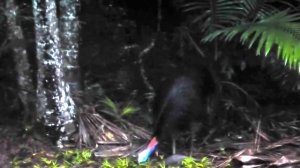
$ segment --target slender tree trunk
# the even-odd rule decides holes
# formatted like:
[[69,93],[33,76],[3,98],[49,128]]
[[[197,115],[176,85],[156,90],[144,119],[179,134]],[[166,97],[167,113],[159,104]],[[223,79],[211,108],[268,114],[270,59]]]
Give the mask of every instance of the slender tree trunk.
[[79,27],[78,12],[77,14],[79,4],[78,0],[69,0],[67,1],[60,1],[60,21],[59,19],[60,27],[61,49],[61,53],[63,57],[63,66],[65,75],[64,78],[66,82],[70,87],[70,90],[72,95],[76,94],[77,91],[81,89],[80,82],[80,71],[78,63],[78,51]]
[[[31,77],[31,73],[30,64],[28,59],[28,55],[26,50],[21,44],[20,46],[16,46],[13,50],[13,55],[15,63],[15,67],[18,77],[17,75],[17,79],[19,90],[19,96],[22,102],[24,109],[24,123],[31,122],[28,124],[32,124],[33,118],[33,113],[35,110],[35,104],[33,82]],[[18,8],[15,3],[14,0],[7,0],[6,3],[6,8],[5,12],[7,20],[7,24],[8,36],[9,40],[14,41],[20,40],[24,40],[24,38],[22,30],[20,24],[19,26],[17,22],[18,12],[19,14]]]
[[[75,105],[70,93],[69,81],[65,82],[65,79],[70,79],[65,77],[65,71],[67,66],[63,65],[73,65],[74,59],[76,59],[78,51],[77,36],[76,34],[76,42],[68,41],[73,39],[66,40],[64,35],[61,41],[60,37],[61,33],[70,33],[66,31],[74,28],[70,28],[66,29],[60,33],[58,22],[56,1],[52,0],[33,0],[33,10],[35,23],[37,56],[38,63],[37,90],[38,101],[37,106],[38,119],[47,127],[51,128],[47,134],[56,141],[58,146],[62,148],[62,142],[68,140],[68,136],[75,131]],[[70,3],[70,1],[65,5],[71,8],[73,7],[67,5],[76,5]],[[65,58],[66,56],[72,57],[74,58]],[[63,23],[61,25],[69,25]],[[65,60],[70,60],[71,63]],[[60,11],[63,13],[66,11]],[[64,49],[61,51],[61,47]],[[68,62],[68,63],[64,64],[64,62]]]
[[61,49],[61,53],[63,60],[63,74],[64,72],[63,80],[65,81],[66,91],[67,96],[65,101],[70,103],[71,105],[68,110],[69,111],[70,119],[65,121],[67,123],[63,123],[63,125],[66,125],[66,136],[70,136],[75,130],[75,116],[78,112],[78,108],[76,108],[76,105],[72,98],[74,98],[78,92],[81,88],[80,83],[80,71],[78,63],[78,50],[79,46],[78,42],[79,36],[79,24],[78,15],[77,11],[78,11],[79,4],[78,0],[68,0],[66,1],[60,1],[59,6],[60,16],[59,21],[60,29]]
[[[214,32],[216,28],[215,29],[216,17],[216,10],[217,10],[216,8],[217,0],[210,0],[210,7],[212,12],[212,16],[211,25],[213,26],[210,26],[210,30],[208,31],[213,32]],[[218,41],[216,40],[213,41],[214,49],[214,55],[212,60],[211,58],[212,62],[217,60],[219,56],[218,55]]]
[[58,139],[61,122],[58,117],[60,114],[60,103],[59,103],[61,95],[59,91],[59,81],[61,78],[61,60],[59,50],[58,51],[59,45],[58,30],[56,14],[56,8],[55,1],[49,2],[49,0],[44,1],[42,0],[33,0],[33,11],[35,24],[36,46],[36,53],[38,66],[37,77],[37,119],[41,122],[47,126],[52,128],[52,132],[47,132],[48,135],[55,140]]

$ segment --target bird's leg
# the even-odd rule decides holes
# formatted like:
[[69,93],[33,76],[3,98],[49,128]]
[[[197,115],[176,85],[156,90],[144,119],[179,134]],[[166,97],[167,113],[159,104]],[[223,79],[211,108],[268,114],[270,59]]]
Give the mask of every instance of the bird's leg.
[[195,138],[195,132],[193,128],[191,131],[190,145],[190,148],[189,155],[192,156],[193,151],[192,153],[193,149],[193,146]]
[[191,137],[190,138],[190,148],[189,155],[191,156],[193,152],[192,153],[194,146],[194,142],[196,139],[196,134],[199,130],[201,126],[201,124],[193,123],[191,123],[190,128]]
[[174,136],[172,136],[172,153],[173,155],[176,154],[176,140]]

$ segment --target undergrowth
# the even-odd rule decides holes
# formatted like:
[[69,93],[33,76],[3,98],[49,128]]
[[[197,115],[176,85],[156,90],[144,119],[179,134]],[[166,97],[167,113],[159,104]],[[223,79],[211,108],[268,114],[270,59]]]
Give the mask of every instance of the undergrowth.
[[[109,159],[105,159],[100,161],[93,157],[91,150],[74,150],[68,150],[62,151],[57,154],[48,154],[44,152],[38,153],[40,154],[35,154],[30,157],[21,160],[19,159],[14,159],[12,162],[12,167],[15,168],[31,167],[36,168],[76,168],[83,167],[116,168],[164,168],[168,167],[162,158],[159,160],[153,160],[142,164],[138,164],[134,158],[125,158]],[[186,157],[181,163],[180,167],[185,168],[212,168],[211,161],[206,157],[204,157],[200,160],[196,160],[191,157]]]

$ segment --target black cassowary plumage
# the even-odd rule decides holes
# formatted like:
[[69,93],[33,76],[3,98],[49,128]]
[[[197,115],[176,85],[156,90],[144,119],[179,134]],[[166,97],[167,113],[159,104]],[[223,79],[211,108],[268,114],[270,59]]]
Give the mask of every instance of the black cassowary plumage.
[[200,95],[201,90],[197,88],[197,82],[189,76],[180,76],[175,78],[173,83],[170,86],[160,106],[158,115],[156,119],[155,130],[154,135],[158,137],[158,139],[175,135],[178,131],[182,131],[187,128],[194,119],[200,117],[201,113],[202,106],[201,101],[201,97],[197,95]]
[[[215,86],[216,86],[211,73],[207,68],[202,67],[195,69],[185,70],[171,77],[160,85],[159,89],[156,90],[156,95],[153,108],[155,125],[152,139],[147,148],[142,152],[140,152],[138,158],[139,162],[146,161],[151,154],[155,149],[158,143],[164,142],[168,142],[172,141],[172,153],[175,154],[176,145],[175,144],[175,140],[181,135],[180,133],[184,131],[191,131],[195,133],[195,123],[200,123],[203,125],[208,124],[209,119],[209,115],[206,110],[207,104],[207,97],[215,92]],[[193,136],[191,139],[191,148],[192,146],[192,142]]]
[[[209,120],[209,115],[206,110],[207,101],[207,97],[215,92],[215,84],[211,74],[208,69],[202,67],[201,69],[197,69],[187,70],[172,77],[170,81],[168,81],[158,90],[153,110],[154,110],[155,118],[156,123],[153,136],[158,138],[159,142],[172,139],[172,143],[179,136],[181,132],[186,131],[190,131],[194,132],[198,128],[194,128],[195,124],[199,126],[199,122],[203,125],[207,124]],[[175,150],[173,145],[173,155]]]

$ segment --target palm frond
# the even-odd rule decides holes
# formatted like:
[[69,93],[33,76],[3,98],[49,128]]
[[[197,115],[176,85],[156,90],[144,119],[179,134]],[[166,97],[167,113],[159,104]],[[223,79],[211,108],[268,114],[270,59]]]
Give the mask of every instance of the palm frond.
[[198,10],[207,10],[209,7],[209,1],[193,1],[195,2],[190,2],[186,3],[181,7],[183,7],[183,11],[186,12],[188,12]]
[[[209,32],[220,29],[225,27],[232,26],[242,23],[249,22],[257,21],[273,15],[281,11],[277,7],[273,5],[274,1],[268,0],[241,0],[237,1],[227,0],[194,0],[194,1],[186,3],[182,6],[184,12],[191,12],[196,15],[192,23],[201,23],[202,30],[208,31]],[[284,1],[275,1],[280,5],[287,9],[294,9],[295,7],[291,3]]]
[[241,14],[242,10],[240,6],[240,2],[238,1],[226,0],[199,0],[188,3],[186,3],[183,7],[183,11],[186,12],[195,12],[200,14],[198,15],[194,18],[193,23],[201,23],[202,30],[210,32],[210,31],[215,30],[222,28],[227,25],[234,25],[239,18],[238,18]]
[[[242,9],[244,12],[242,17],[246,20],[244,21],[257,21],[273,15],[281,11],[278,7],[280,6],[281,9],[295,9],[296,7],[290,2],[278,0],[241,0],[241,5]],[[274,5],[274,2],[278,3],[278,5]]]
[[257,20],[265,18],[279,12],[279,10],[275,7],[272,5],[268,4],[266,0],[242,0],[241,2],[241,6],[243,11],[242,16],[245,21],[257,21]]
[[94,107],[87,107],[84,111],[80,112],[79,117],[80,120],[79,125],[79,137],[80,145],[84,144],[88,146],[95,146],[95,144],[102,145],[116,145],[114,144],[122,145],[126,145],[130,144],[130,141],[128,135],[116,125],[109,121],[105,119],[100,115],[96,112]]
[[255,23],[245,24],[221,30],[216,31],[210,34],[203,39],[204,42],[212,41],[218,37],[223,37],[226,41],[231,40],[240,33],[240,39],[242,43],[248,43],[248,48],[253,48],[253,44],[257,44],[256,50],[256,54],[259,55],[263,52],[266,57],[268,55],[271,49],[275,46],[277,47],[277,56],[283,59],[288,66],[294,68],[300,68],[300,23],[295,22],[300,20],[300,13],[296,14],[290,14],[286,11],[281,11],[274,15]]

